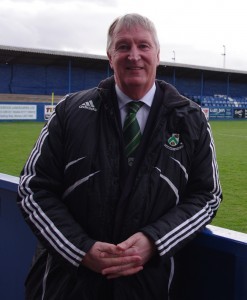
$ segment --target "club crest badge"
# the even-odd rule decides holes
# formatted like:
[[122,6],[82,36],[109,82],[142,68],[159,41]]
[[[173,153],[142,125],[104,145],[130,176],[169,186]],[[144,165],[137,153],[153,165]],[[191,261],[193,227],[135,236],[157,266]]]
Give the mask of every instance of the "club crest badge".
[[168,144],[172,147],[176,147],[179,143],[179,134],[175,133],[171,134],[173,135],[168,139]]
[[180,139],[180,134],[178,133],[172,133],[170,137],[168,139],[166,145],[165,143],[165,147],[169,149],[170,150],[179,150],[183,148],[183,144]]

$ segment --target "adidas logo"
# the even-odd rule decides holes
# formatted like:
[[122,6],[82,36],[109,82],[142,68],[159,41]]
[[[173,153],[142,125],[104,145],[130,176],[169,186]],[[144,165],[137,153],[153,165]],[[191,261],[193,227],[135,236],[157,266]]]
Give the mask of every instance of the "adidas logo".
[[92,100],[90,100],[80,105],[79,108],[87,109],[88,110],[97,111],[97,109],[96,109]]

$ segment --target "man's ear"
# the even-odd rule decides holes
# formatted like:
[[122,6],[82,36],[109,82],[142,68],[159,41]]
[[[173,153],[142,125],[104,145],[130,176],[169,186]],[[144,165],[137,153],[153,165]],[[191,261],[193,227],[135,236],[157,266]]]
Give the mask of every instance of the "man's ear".
[[111,69],[113,69],[112,62],[112,60],[111,55],[109,51],[107,51],[107,55],[109,60],[109,62]]
[[157,67],[159,65],[160,61],[160,50],[158,50],[157,55]]

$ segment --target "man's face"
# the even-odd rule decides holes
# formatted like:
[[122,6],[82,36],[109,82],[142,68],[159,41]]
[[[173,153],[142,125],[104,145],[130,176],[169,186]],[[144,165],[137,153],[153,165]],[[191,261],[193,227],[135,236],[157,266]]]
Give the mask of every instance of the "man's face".
[[139,26],[129,29],[124,28],[115,34],[112,45],[107,54],[109,59],[110,64],[114,72],[116,83],[123,92],[132,98],[133,94],[137,90],[139,91],[138,96],[143,97],[153,85],[156,75],[156,69],[159,62],[159,52],[150,32]]

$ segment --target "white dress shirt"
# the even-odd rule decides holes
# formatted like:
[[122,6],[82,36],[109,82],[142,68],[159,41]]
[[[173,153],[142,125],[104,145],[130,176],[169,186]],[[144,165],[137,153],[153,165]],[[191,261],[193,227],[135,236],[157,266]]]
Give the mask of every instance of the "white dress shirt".
[[127,112],[127,103],[131,102],[132,101],[140,101],[144,103],[140,109],[138,111],[136,115],[140,128],[141,132],[143,133],[146,123],[151,107],[156,89],[155,82],[152,87],[147,93],[144,97],[138,100],[133,100],[123,93],[117,85],[116,86],[115,85],[118,102],[120,112],[121,120],[122,127],[123,127],[125,118],[126,118]]

